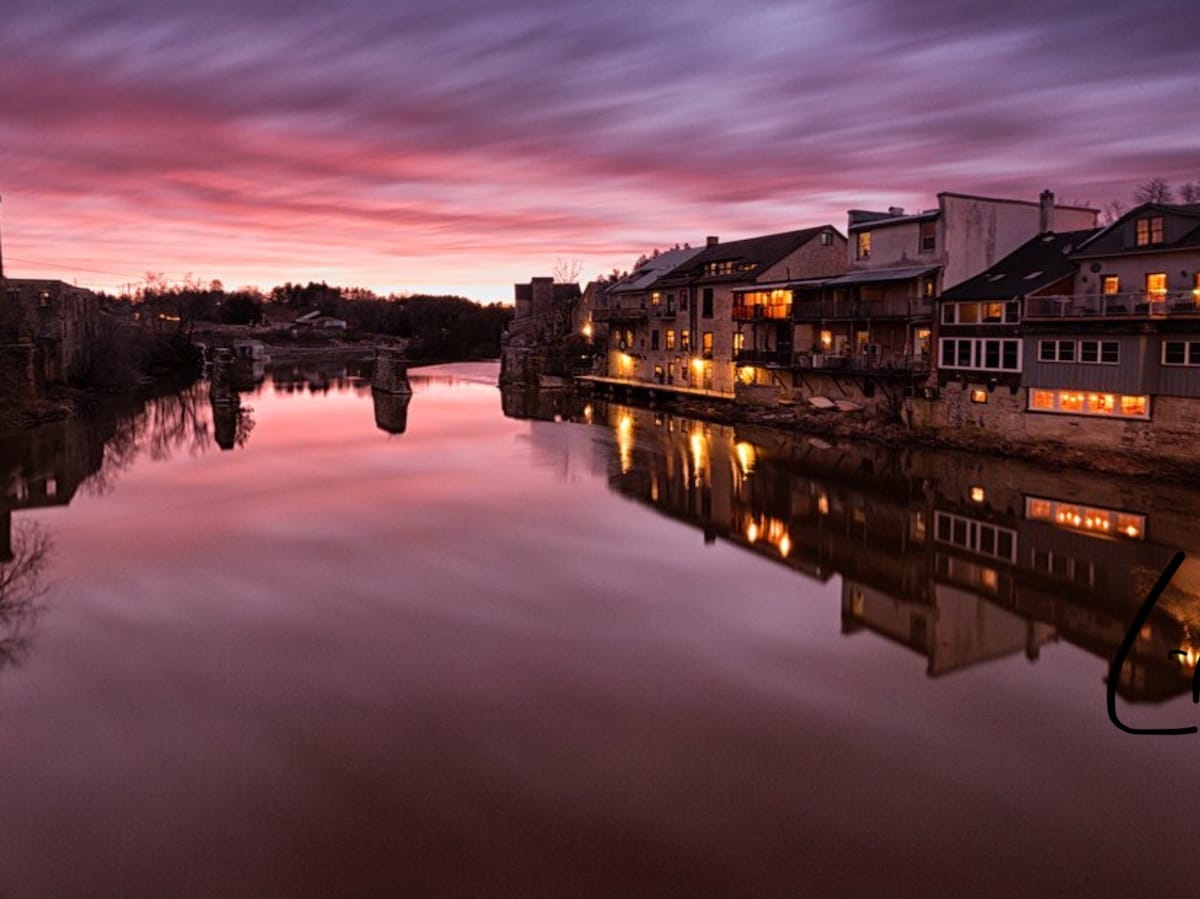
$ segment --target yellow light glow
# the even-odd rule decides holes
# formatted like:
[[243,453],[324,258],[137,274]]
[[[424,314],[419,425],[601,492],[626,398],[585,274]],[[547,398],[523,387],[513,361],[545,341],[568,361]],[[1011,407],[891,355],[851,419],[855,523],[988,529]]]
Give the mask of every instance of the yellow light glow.
[[976,503],[983,503],[985,499],[985,491],[983,487],[979,486],[975,486],[970,488],[970,496],[972,501]]
[[735,446],[735,450],[740,467],[743,475],[749,475],[753,470],[756,463],[756,452],[752,443],[744,442],[738,442]]
[[698,357],[691,360],[692,367],[698,372],[703,371],[703,360]]
[[754,543],[757,541],[759,534],[759,529],[757,525],[753,520],[747,523],[746,534],[747,538],[750,543]]
[[589,339],[593,337],[594,331],[593,326],[591,322],[588,322],[583,325],[582,330],[582,335]]
[[583,412],[584,419],[588,423],[592,423],[594,414],[593,405],[589,404],[584,407]]
[[830,506],[828,498],[826,495],[822,494],[818,499],[818,510],[821,515],[828,515],[830,510]]
[[832,332],[828,330],[822,330],[820,334],[820,340],[822,348],[827,351],[832,348],[833,340]]
[[628,473],[632,468],[633,430],[633,418],[627,414],[619,418],[617,430],[619,459],[622,474]]
[[779,542],[778,546],[781,556],[785,558],[790,554],[791,544],[790,537],[785,533]]

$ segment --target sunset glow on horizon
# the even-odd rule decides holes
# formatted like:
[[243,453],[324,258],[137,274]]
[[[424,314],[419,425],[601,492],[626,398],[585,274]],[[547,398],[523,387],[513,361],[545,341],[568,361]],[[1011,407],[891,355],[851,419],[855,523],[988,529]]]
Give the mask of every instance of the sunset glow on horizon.
[[220,279],[227,288],[313,280],[390,292],[456,293],[481,301],[512,301],[512,283],[552,273],[557,260],[580,260],[584,280],[630,266],[640,253],[718,234],[722,240],[829,223],[844,231],[847,208],[931,207],[942,190],[1034,200],[1047,187],[1064,203],[1128,202],[1135,184],[1157,175],[1174,183],[1200,178],[1200,123],[1193,114],[1197,68],[1192,29],[1181,28],[1179,3],[1021,3],[977,8],[928,0],[898,6],[878,0],[756,4],[749,10],[714,4],[404,2],[212,2],[207,4],[14,0],[0,25],[0,229],[6,275],[65,279],[114,293],[159,271],[170,281]]

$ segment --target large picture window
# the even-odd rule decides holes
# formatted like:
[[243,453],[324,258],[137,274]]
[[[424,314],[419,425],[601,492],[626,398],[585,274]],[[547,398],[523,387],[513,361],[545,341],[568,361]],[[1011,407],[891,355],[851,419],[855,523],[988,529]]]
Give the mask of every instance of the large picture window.
[[1150,419],[1149,396],[1142,396],[1072,390],[1055,390],[1030,388],[1027,407],[1029,411],[1114,418]]
[[941,338],[940,343],[940,365],[944,368],[965,369],[987,371],[1021,371],[1021,343],[1020,339],[980,338]]

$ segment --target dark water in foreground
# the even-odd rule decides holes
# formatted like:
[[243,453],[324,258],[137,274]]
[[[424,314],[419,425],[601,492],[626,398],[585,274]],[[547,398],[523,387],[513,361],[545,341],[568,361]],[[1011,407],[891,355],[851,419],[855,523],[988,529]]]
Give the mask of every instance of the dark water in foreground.
[[1196,493],[975,457],[837,446],[604,404],[507,395],[503,416],[493,366],[444,366],[415,376],[412,403],[374,403],[365,382],[337,372],[279,373],[242,400],[252,410],[214,420],[203,389],[0,440],[0,557],[0,726],[0,897],[77,897],[1041,895],[1147,895],[1189,888],[1197,876],[1193,799],[1200,798],[1200,737],[1142,738],[1119,734],[1104,714],[1106,665],[1148,587],[1176,548],[1194,553],[1138,642],[1119,686],[1126,720],[1161,727],[1200,723],[1190,692],[1200,629]]

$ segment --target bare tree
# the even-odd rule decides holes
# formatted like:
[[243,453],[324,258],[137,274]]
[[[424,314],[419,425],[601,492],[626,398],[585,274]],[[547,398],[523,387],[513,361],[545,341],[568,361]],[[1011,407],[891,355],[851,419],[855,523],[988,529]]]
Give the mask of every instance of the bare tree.
[[1181,202],[1187,204],[1200,203],[1200,177],[1194,181],[1187,181],[1182,184],[1179,189],[1179,198]]
[[1126,211],[1124,204],[1116,200],[1106,203],[1101,213],[1100,220],[1101,224],[1106,226],[1114,223],[1124,215]]
[[1173,190],[1167,181],[1160,177],[1153,177],[1137,186],[1134,193],[1134,201],[1139,204],[1147,203],[1170,204],[1173,200]]
[[581,275],[583,268],[583,262],[577,258],[567,259],[559,258],[556,262],[553,271],[554,282],[564,284],[577,283]]
[[43,578],[44,569],[50,558],[52,544],[47,532],[39,524],[26,522],[16,527],[12,535],[12,560],[0,564],[0,669],[10,664],[19,664],[27,653],[31,640],[31,631],[39,609],[38,602],[45,593],[46,588]]

